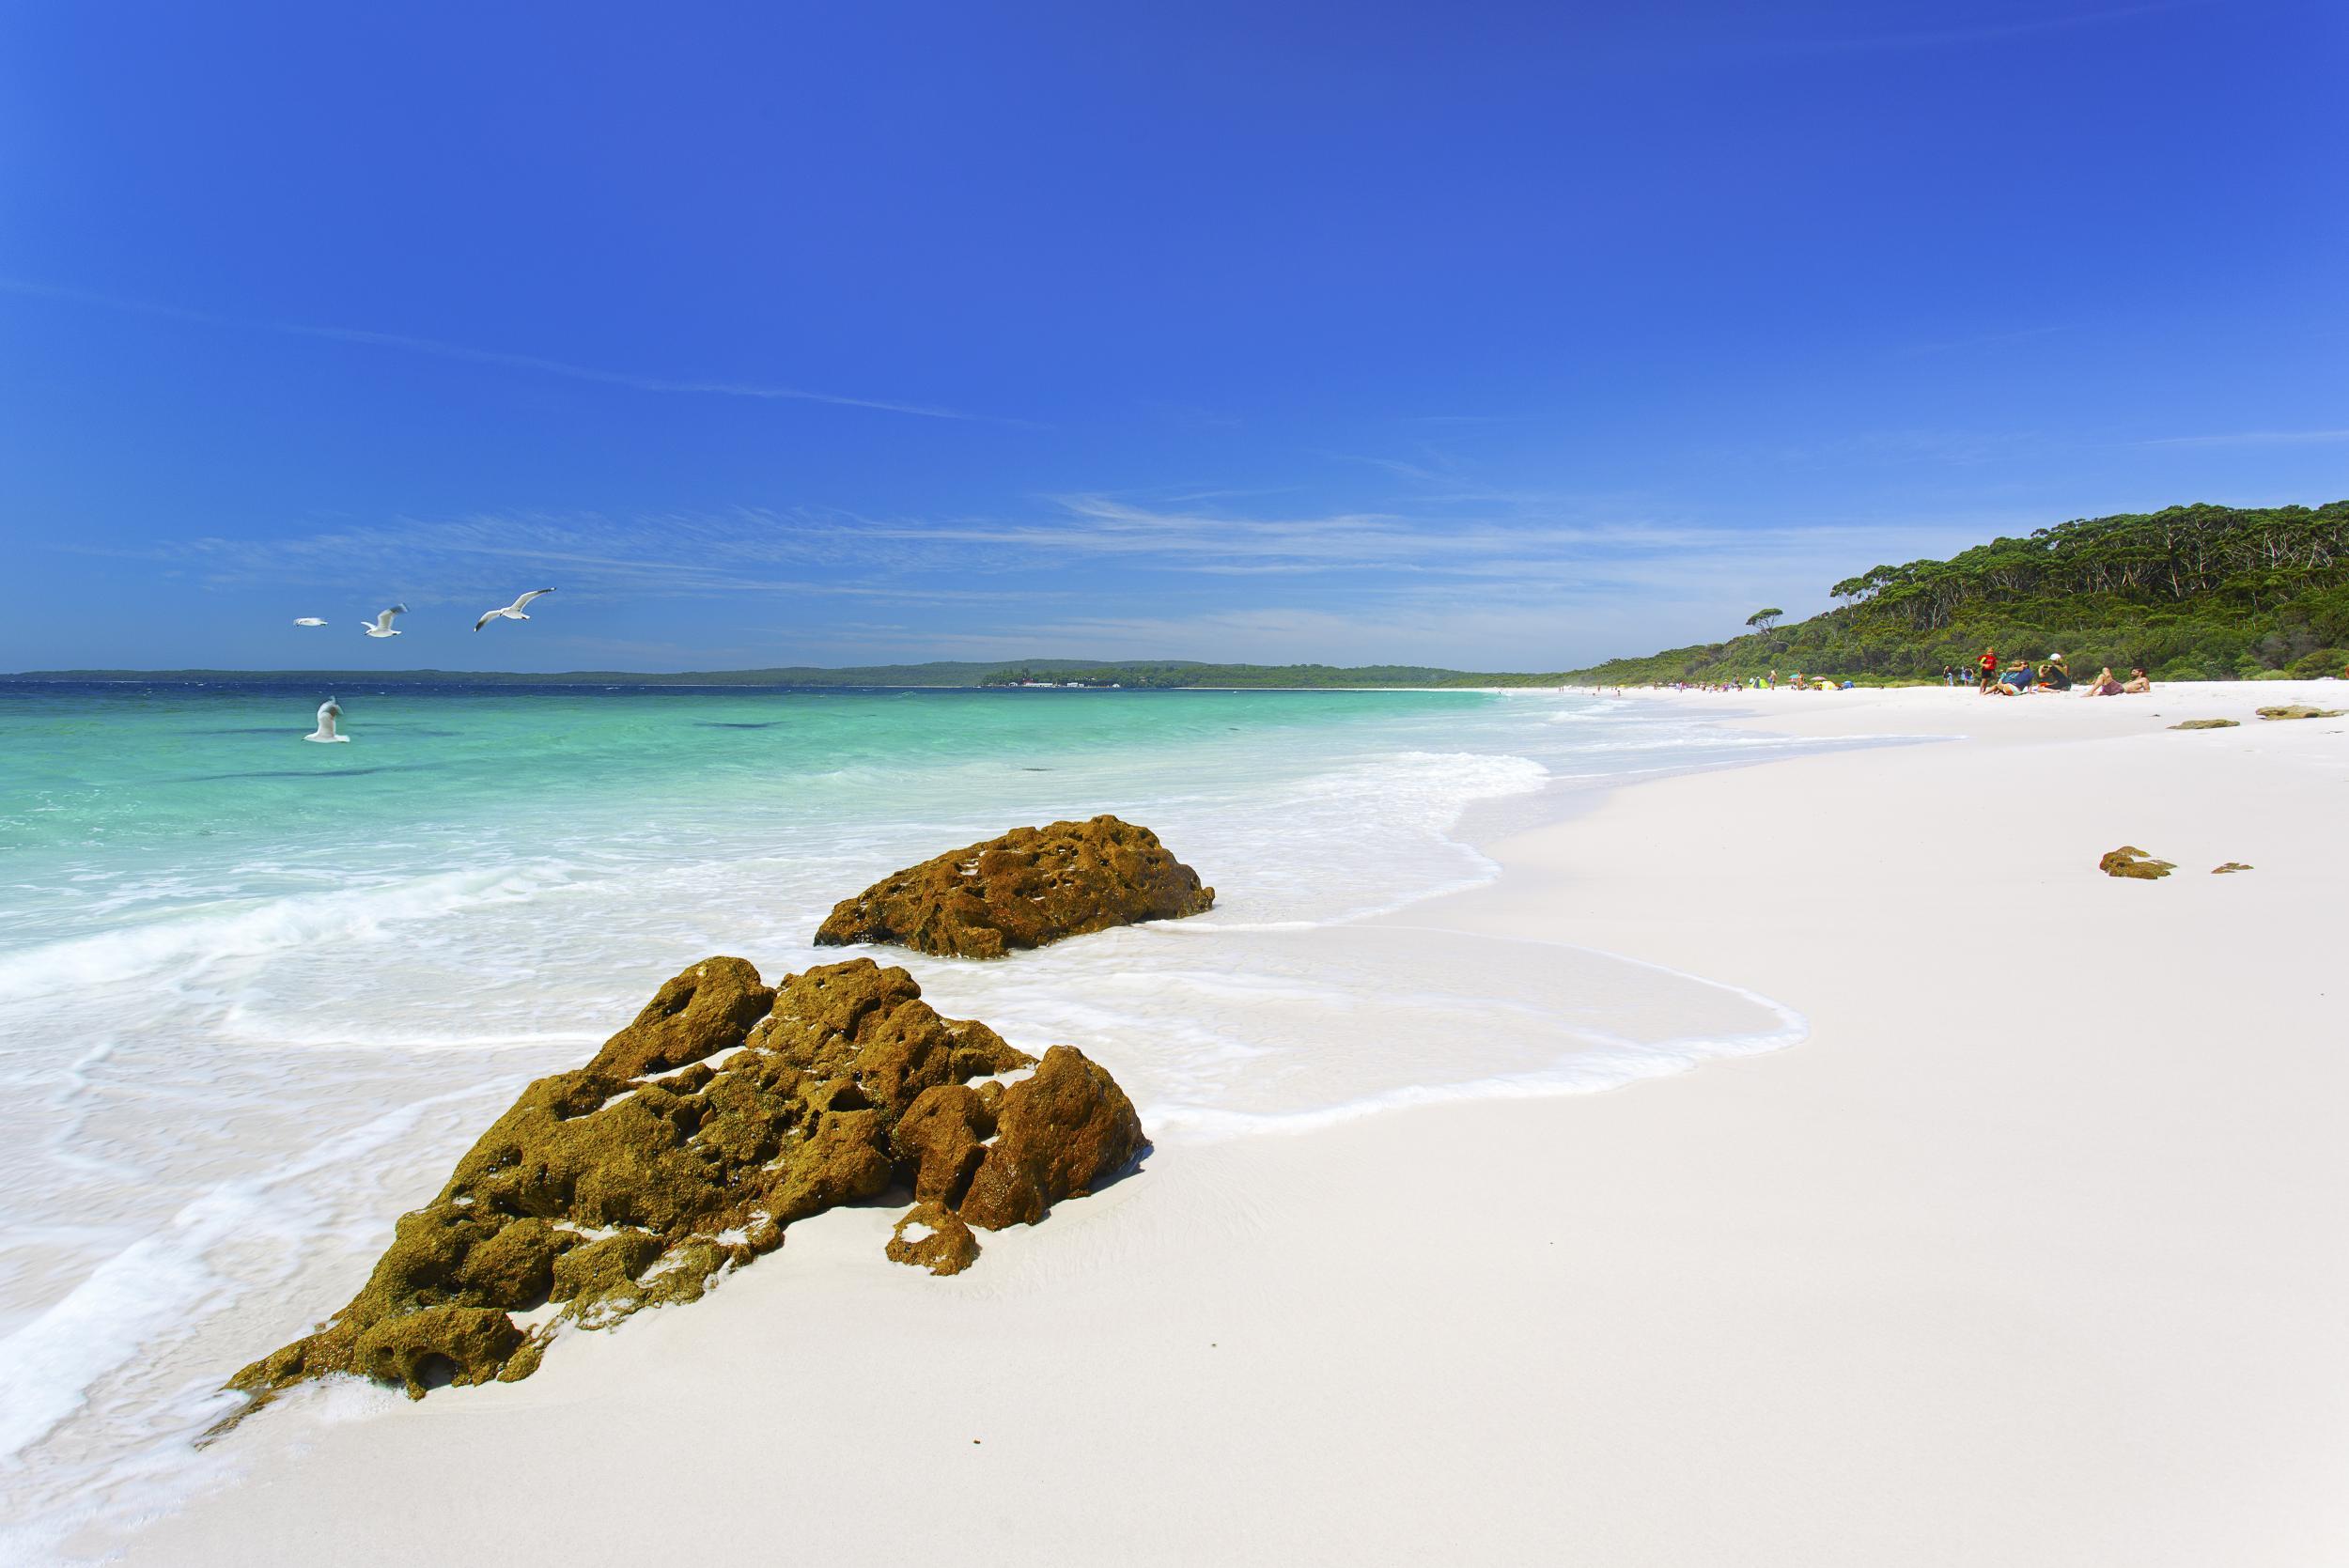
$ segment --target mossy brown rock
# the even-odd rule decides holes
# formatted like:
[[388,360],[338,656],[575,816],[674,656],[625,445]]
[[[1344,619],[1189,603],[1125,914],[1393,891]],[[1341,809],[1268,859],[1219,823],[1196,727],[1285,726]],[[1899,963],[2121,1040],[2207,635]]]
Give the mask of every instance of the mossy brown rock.
[[1107,1072],[1070,1047],[1053,1046],[1031,1076],[1007,1085],[995,1114],[995,1132],[956,1208],[971,1223],[989,1230],[1036,1221],[1062,1198],[1086,1196],[1098,1175],[1124,1168],[1141,1150],[1144,1137],[1130,1101]]
[[[399,1384],[414,1398],[440,1383],[465,1385],[530,1375],[560,1327],[604,1327],[646,1306],[695,1299],[729,1272],[781,1245],[789,1223],[838,1204],[874,1199],[900,1182],[916,1189],[919,1240],[902,1224],[888,1251],[941,1273],[958,1271],[978,1254],[968,1226],[1034,1221],[1058,1198],[1082,1194],[1133,1159],[1143,1141],[1130,1104],[1107,1073],[1069,1047],[1053,1047],[1040,1064],[979,1023],[941,1017],[905,970],[862,959],[812,969],[769,989],[747,961],[715,956],[679,974],[583,1068],[536,1080],[478,1140],[431,1203],[398,1219],[393,1241],[356,1296],[319,1330],[241,1370],[228,1385],[264,1400],[304,1378],[351,1373]],[[982,1177],[989,1198],[977,1214],[957,1214]],[[1037,1069],[1007,1087],[995,1077]]]
[[2106,853],[2098,862],[2099,869],[2111,877],[2142,879],[2156,879],[2167,876],[2174,867],[2173,863],[2152,859],[2143,851],[2132,846],[2124,846]]
[[2262,720],[2299,720],[2341,717],[2349,710],[2326,710],[2304,705],[2259,707],[2256,712]]
[[896,1221],[885,1254],[894,1262],[925,1268],[939,1276],[957,1274],[975,1261],[979,1253],[979,1246],[968,1223],[957,1214],[934,1203],[920,1203]]
[[2231,719],[2217,718],[2190,720],[2168,726],[2174,730],[2207,730],[2229,727],[2238,727],[2239,722]]
[[2213,875],[2247,872],[2255,868],[2251,865],[2242,862],[2228,862],[2213,868]]
[[1191,868],[1176,861],[1151,831],[1105,815],[1083,822],[1059,821],[1041,828],[1022,828],[904,869],[836,906],[816,934],[817,944],[885,943],[940,955],[987,959],[1118,925],[1192,915],[1212,907],[1214,893]]

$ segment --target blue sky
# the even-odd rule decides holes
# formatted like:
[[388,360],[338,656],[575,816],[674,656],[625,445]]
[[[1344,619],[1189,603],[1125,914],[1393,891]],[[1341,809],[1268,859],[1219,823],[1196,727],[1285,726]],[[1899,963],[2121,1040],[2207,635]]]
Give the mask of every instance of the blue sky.
[[[0,23],[0,666],[676,668],[1020,655],[1414,661],[1525,670],[1724,635],[1764,602],[1807,613],[1843,575],[2068,518],[2192,501],[2316,503],[2349,496],[2349,8],[2334,3],[1292,6],[196,6],[27,0]],[[471,631],[480,610],[552,582],[534,621]],[[401,640],[367,643],[356,622],[395,599],[412,606]]]

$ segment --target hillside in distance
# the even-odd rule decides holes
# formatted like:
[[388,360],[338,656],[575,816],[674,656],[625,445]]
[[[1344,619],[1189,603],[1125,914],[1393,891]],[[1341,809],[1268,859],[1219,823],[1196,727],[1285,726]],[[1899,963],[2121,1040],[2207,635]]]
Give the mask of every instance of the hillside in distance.
[[1624,684],[1736,678],[1778,670],[1879,680],[1930,678],[1948,664],[1969,670],[1985,646],[2007,658],[2040,660],[2062,652],[2075,675],[2140,666],[2159,680],[2336,675],[2349,663],[2349,500],[2321,505],[2241,508],[2201,504],[2072,521],[1974,547],[1951,558],[1876,567],[1830,587],[1839,606],[1811,619],[1719,642],[1609,661],[1559,677],[1574,683]]

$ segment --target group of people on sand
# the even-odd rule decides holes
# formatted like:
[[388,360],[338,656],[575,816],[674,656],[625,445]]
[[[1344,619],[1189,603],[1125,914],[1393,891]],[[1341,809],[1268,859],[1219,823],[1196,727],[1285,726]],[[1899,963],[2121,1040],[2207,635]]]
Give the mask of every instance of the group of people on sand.
[[[1980,693],[2013,696],[2040,691],[2070,691],[2077,688],[2062,653],[2051,654],[2034,667],[2029,660],[2015,659],[2002,665],[1995,647],[1985,647],[1978,661]],[[2126,682],[2116,677],[2109,666],[2102,666],[2093,679],[2080,688],[2082,695],[2094,697],[2151,692],[2153,686],[2143,668],[2132,667]],[[1945,667],[1944,678],[1952,684],[1957,683],[1955,667]]]

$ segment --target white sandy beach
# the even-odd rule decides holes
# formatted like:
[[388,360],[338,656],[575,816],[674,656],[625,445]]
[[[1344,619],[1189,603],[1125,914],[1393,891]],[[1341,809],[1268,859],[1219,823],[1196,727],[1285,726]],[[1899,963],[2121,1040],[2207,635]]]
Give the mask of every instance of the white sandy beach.
[[[1987,699],[1947,690],[1654,697],[1789,733],[1949,737],[1633,784],[1585,815],[1489,846],[1505,870],[1494,885],[1407,909],[1385,924],[1497,935],[1497,977],[1555,942],[1599,948],[1761,992],[1808,1018],[1803,1044],[1595,1095],[1426,1106],[1302,1133],[1160,1149],[1136,1176],[987,1243],[980,1265],[948,1281],[881,1264],[890,1209],[842,1210],[795,1227],[784,1250],[695,1304],[568,1340],[527,1383],[404,1400],[365,1389],[306,1390],[217,1445],[218,1484],[130,1537],[89,1531],[73,1548],[138,1563],[731,1562],[1881,1564],[2336,1564],[2349,1560],[2349,1163],[2341,1153],[2349,1035],[2349,720],[2259,722],[2256,705],[2349,706],[2349,683],[2171,687],[2146,697]],[[2108,879],[2095,859],[2126,842],[2180,866],[2161,882]],[[2246,721],[2215,733],[2165,727],[2205,715]]]

